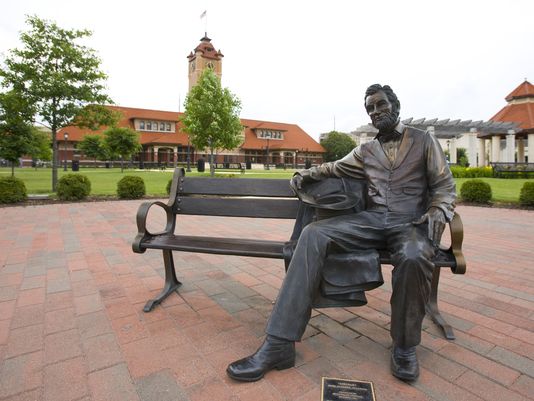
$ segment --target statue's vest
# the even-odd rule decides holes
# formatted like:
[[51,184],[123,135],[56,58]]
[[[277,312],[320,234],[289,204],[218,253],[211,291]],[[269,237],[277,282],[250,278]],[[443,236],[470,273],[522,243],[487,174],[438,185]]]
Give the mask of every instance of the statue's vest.
[[428,205],[428,188],[425,145],[429,133],[406,126],[395,160],[392,164],[387,157],[378,140],[374,140],[361,146],[363,162],[368,184],[367,209],[405,213],[423,214],[426,210]]

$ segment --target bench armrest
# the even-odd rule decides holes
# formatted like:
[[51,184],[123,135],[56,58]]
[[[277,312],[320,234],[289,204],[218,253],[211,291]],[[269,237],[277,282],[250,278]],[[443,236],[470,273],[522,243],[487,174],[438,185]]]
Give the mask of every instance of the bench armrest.
[[452,272],[456,274],[464,274],[466,271],[466,263],[465,258],[462,251],[463,235],[463,224],[459,214],[455,213],[452,220],[449,223],[451,238],[451,245],[449,251],[453,253],[456,261],[456,266],[451,268]]
[[[143,253],[146,249],[142,248],[141,243],[147,238],[160,235],[171,234],[173,233],[175,229],[176,219],[171,206],[159,201],[152,202],[144,202],[139,206],[136,218],[138,232],[132,244],[133,251],[137,253]],[[157,232],[153,233],[148,230],[146,226],[149,211],[152,206],[158,206],[163,208],[166,214],[166,225],[164,231]]]

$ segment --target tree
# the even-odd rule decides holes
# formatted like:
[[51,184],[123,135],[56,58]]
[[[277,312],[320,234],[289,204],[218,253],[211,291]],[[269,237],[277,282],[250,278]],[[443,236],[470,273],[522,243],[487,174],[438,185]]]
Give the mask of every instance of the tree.
[[28,153],[32,158],[32,160],[38,159],[47,161],[52,159],[51,141],[50,134],[42,131],[38,129],[34,129],[33,136],[31,143],[30,149]]
[[109,153],[112,158],[119,156],[121,165],[121,172],[123,172],[123,161],[130,158],[134,153],[140,150],[141,146],[139,140],[139,134],[135,131],[126,127],[111,127],[104,131],[104,137],[103,141],[104,147]]
[[12,90],[4,93],[0,93],[0,156],[10,162],[12,167],[12,176],[14,176],[14,168],[20,157],[31,152],[35,128],[31,125],[32,116],[34,111],[29,100]]
[[210,167],[211,175],[214,176],[214,160],[213,155],[215,149],[222,149],[231,150],[239,146],[243,140],[243,129],[239,116],[241,109],[241,101],[226,88],[222,88],[220,81],[211,69],[207,67],[202,74],[197,84],[190,91],[185,100],[185,115],[182,121],[184,125],[184,130],[189,134],[191,142],[196,149],[210,149]]
[[326,152],[324,156],[325,161],[334,161],[339,159],[347,155],[350,151],[356,147],[355,141],[347,134],[335,131],[331,131],[324,140],[321,141],[321,145],[325,148]]
[[22,49],[12,49],[0,71],[1,84],[3,88],[17,92],[23,97],[30,99],[35,109],[35,114],[52,131],[52,191],[56,190],[58,174],[58,148],[57,133],[60,128],[72,125],[90,128],[103,125],[112,125],[117,117],[112,111],[100,105],[113,102],[103,93],[106,74],[100,71],[100,60],[96,55],[94,50],[75,42],[91,35],[89,30],[70,30],[62,29],[53,22],[43,20],[35,16],[30,16],[25,20],[30,27],[28,32],[21,33],[20,38],[23,45]]
[[103,139],[101,135],[85,135],[83,139],[78,143],[78,149],[82,151],[86,157],[93,158],[95,162],[95,167],[97,159],[103,159],[107,156],[104,148]]

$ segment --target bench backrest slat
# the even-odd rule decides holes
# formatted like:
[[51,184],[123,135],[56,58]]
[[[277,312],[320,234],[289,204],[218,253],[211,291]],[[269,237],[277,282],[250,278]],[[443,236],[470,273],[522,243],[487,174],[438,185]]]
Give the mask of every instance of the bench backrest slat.
[[286,199],[280,198],[276,199],[260,198],[245,198],[197,197],[183,197],[176,199],[180,201],[176,203],[175,208],[176,213],[181,214],[238,217],[270,218],[293,219],[296,217],[299,204],[298,198],[290,199]]
[[275,197],[295,197],[294,193],[290,188],[288,179],[260,179],[238,178],[208,178],[186,177],[182,185],[182,189],[178,191],[181,194],[227,195],[244,196]]

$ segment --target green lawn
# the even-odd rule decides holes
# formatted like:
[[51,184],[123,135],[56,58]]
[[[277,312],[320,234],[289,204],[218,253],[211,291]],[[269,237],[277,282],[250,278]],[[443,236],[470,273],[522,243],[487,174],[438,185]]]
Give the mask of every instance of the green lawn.
[[[81,168],[79,173],[87,175],[91,182],[93,195],[115,195],[117,182],[125,175],[134,175],[142,177],[145,182],[148,195],[166,195],[165,189],[168,182],[172,177],[172,168],[164,171],[138,170],[126,170],[122,174],[119,168],[106,169],[102,168]],[[493,202],[518,203],[519,195],[521,188],[526,181],[534,181],[534,179],[514,179],[480,178],[490,184],[493,194]],[[50,193],[51,185],[51,168],[40,168],[36,170],[32,168],[16,168],[15,176],[24,180],[29,194],[37,194]],[[268,171],[264,170],[247,170],[244,175],[237,171],[222,171],[217,173],[225,175],[231,174],[236,177],[257,178],[267,178],[290,179],[294,171],[293,169],[283,170],[273,169]],[[10,176],[11,168],[0,168],[0,176]],[[209,173],[198,173],[194,170],[187,176],[198,176],[209,177]],[[456,179],[458,194],[462,185],[468,179]],[[64,171],[60,168],[58,176],[64,175]]]
[[[115,195],[117,183],[124,175],[133,175],[142,177],[145,183],[147,194],[152,195],[166,195],[166,186],[168,182],[172,177],[173,169],[168,169],[163,171],[157,170],[125,170],[122,174],[119,168],[81,168],[79,173],[86,175],[91,182],[91,195]],[[33,194],[45,194],[51,192],[51,168],[15,168],[15,177],[22,179],[26,185],[28,193]],[[295,170],[277,170],[273,169],[268,171],[257,170],[247,171],[244,175],[237,171],[218,171],[217,175],[225,175],[232,174],[237,177],[258,178],[272,178],[289,179]],[[0,176],[11,176],[11,168],[0,168]],[[196,169],[186,175],[209,177],[209,172],[203,173],[197,173]],[[63,169],[58,169],[59,177],[72,171],[63,172]]]

